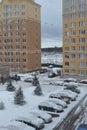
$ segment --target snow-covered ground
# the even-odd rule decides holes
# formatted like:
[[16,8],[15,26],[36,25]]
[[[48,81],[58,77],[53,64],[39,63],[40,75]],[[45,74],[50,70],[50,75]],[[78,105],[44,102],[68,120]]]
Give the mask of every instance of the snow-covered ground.
[[52,64],[58,64],[62,65],[63,58],[62,57],[62,53],[59,53],[55,52],[57,53],[53,52],[47,53],[48,52],[43,52],[42,55],[42,63],[52,63],[50,64],[54,63]]
[[[14,98],[15,92],[12,92],[6,91],[6,84],[4,85],[1,84],[0,87],[0,101],[3,101],[5,106],[5,108],[4,110],[0,110],[0,126],[2,126],[4,125],[11,120],[13,120],[19,116],[26,116],[24,117],[28,116],[29,112],[38,110],[38,104],[43,101],[48,100],[50,94],[54,92],[54,93],[57,92],[63,91],[64,87],[65,86],[55,85],[56,81],[57,83],[62,81],[63,83],[63,79],[60,79],[60,77],[50,78],[52,79],[48,78],[48,73],[44,73],[46,74],[41,74],[37,77],[39,77],[40,84],[42,89],[43,95],[41,96],[34,95],[34,91],[35,87],[34,86],[33,87],[31,83],[27,83],[23,81],[16,81],[18,82],[14,81],[13,80],[13,84],[16,88],[17,90],[20,87],[22,87],[24,93],[25,99],[27,103],[25,105],[21,106],[15,105],[14,102]],[[86,86],[80,85],[80,87],[78,87],[81,91],[81,95],[80,93],[77,99],[77,101],[71,102],[68,106],[64,111],[65,112],[63,112],[59,114],[60,116],[52,119],[54,120],[49,124],[45,124],[45,126],[43,130],[52,130],[52,127],[53,129],[55,125],[62,121],[67,114],[81,99],[87,92],[86,90]],[[22,80],[26,77],[29,77],[29,74],[28,74],[24,76],[20,75],[22,76]],[[49,83],[54,83],[54,85],[53,85]]]

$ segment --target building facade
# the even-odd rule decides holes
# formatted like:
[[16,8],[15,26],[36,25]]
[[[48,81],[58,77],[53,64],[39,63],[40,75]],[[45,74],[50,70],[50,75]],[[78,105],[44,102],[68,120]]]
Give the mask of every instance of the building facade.
[[72,76],[87,77],[87,0],[63,0],[63,75]]
[[11,71],[16,72],[27,72],[37,70],[41,68],[41,21],[40,10],[41,6],[38,4],[33,1],[35,0],[2,0],[0,3],[0,65],[6,65],[11,66]]

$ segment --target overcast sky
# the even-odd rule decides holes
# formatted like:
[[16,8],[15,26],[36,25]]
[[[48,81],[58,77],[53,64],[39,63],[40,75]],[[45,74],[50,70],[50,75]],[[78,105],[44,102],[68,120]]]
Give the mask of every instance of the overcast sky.
[[56,47],[62,46],[62,35],[61,37],[62,33],[62,0],[35,0],[35,2],[39,3],[41,6],[41,23],[42,21],[41,25],[42,29],[41,27],[42,33],[42,48],[47,47],[53,47],[58,46]]

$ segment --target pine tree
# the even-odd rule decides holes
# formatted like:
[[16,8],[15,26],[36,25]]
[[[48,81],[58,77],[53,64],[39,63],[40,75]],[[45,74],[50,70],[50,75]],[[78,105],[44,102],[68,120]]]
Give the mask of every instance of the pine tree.
[[38,79],[36,75],[36,73],[33,79],[32,84],[33,86],[37,86],[39,83]]
[[42,91],[39,83],[38,82],[36,89],[34,90],[34,94],[39,96],[42,95]]
[[0,105],[0,110],[3,110],[5,107],[3,102],[1,100]]
[[14,103],[18,105],[24,105],[25,103],[23,92],[20,86],[19,89],[16,91],[14,99]]
[[15,88],[12,84],[11,79],[6,87],[7,91],[12,91],[10,92],[15,91]]

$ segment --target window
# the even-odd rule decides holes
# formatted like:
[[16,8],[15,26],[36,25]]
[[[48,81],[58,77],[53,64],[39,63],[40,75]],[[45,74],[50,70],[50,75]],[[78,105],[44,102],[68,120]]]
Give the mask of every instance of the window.
[[15,23],[19,23],[19,19],[15,19]]
[[84,75],[85,75],[85,70],[79,70],[79,74]]
[[18,32],[16,32],[16,36],[19,36],[21,34]]
[[67,69],[65,69],[65,73],[69,73],[69,70]]
[[72,6],[71,9],[72,12],[75,12],[76,11],[76,7],[74,6]]
[[79,67],[82,68],[87,67],[87,62],[79,62]]
[[72,45],[71,50],[76,50],[75,46],[73,46]]
[[72,27],[75,27],[76,26],[76,22],[73,22],[72,25]]
[[69,16],[67,14],[65,17],[65,20],[69,20]]
[[19,43],[20,41],[20,39],[16,39],[16,43]]
[[76,14],[72,14],[71,16],[73,20],[74,19],[76,18]]
[[75,37],[74,39],[73,37],[71,40],[72,43],[75,43],[76,41]]
[[65,54],[65,58],[69,58],[69,55],[67,54]]
[[85,38],[80,38],[79,41],[81,43],[85,42]]
[[71,70],[71,73],[74,74],[77,72],[75,70]]
[[26,30],[26,26],[22,26],[22,29],[25,30]]
[[79,59],[86,59],[87,58],[87,54],[84,54],[80,53],[79,55]]
[[19,26],[17,26],[16,25],[15,30],[19,30]]
[[80,21],[82,22],[79,22],[79,26],[85,26],[85,22],[84,21]]
[[67,24],[65,24],[64,27],[67,28],[70,26]]
[[85,13],[83,12],[82,11],[79,15],[80,18],[84,18],[85,17]]
[[23,39],[23,42],[26,42],[26,39]]
[[20,9],[19,8],[19,5],[15,5],[14,8],[16,10]]
[[65,47],[65,50],[68,51],[69,51],[69,47]]
[[69,66],[69,62],[65,62],[65,66]]
[[72,35],[76,35],[76,30],[72,30]]
[[85,6],[86,8],[85,4],[81,4],[79,7],[80,10],[85,10]]
[[65,36],[69,36],[69,32],[65,32]]
[[23,9],[25,9],[25,5],[23,3],[22,8]]
[[22,16],[25,16],[25,12],[22,12]]
[[19,12],[15,12],[15,16],[19,16]]
[[69,12],[69,8],[65,8],[65,13],[68,13]]
[[65,42],[67,45],[69,43],[69,39],[66,39]]
[[85,30],[79,30],[79,34],[85,34]]
[[74,67],[76,66],[76,63],[75,62],[71,62],[71,66]]
[[76,58],[76,55],[75,54],[71,54],[71,58]]
[[68,6],[70,1],[71,0],[65,0],[64,3],[65,6]]
[[81,46],[80,45],[79,50],[83,51],[86,50],[85,46]]
[[75,4],[76,2],[76,0],[72,0],[72,4]]

